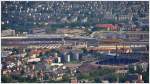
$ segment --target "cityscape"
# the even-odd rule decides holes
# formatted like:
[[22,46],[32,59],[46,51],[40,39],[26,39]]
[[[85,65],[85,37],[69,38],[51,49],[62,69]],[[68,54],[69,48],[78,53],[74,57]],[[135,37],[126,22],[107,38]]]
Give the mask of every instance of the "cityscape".
[[149,1],[1,1],[1,83],[149,83]]

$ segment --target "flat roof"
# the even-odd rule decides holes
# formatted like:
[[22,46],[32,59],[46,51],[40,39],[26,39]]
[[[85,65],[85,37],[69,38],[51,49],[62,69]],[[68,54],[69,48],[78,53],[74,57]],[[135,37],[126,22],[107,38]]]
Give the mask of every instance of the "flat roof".
[[70,38],[83,39],[94,39],[94,38],[82,36],[70,36],[60,35],[52,34],[54,35],[48,34],[37,34],[39,35],[35,34],[36,35],[33,34],[29,34],[25,36],[13,36],[5,37],[1,37],[1,39],[21,39],[34,38],[62,38],[66,37]]

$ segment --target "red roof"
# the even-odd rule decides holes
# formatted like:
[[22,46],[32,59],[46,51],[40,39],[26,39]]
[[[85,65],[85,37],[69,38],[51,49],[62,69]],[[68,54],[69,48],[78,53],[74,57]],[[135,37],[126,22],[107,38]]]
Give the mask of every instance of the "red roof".
[[76,83],[74,84],[78,83],[77,80],[71,80],[71,83]]
[[96,27],[109,28],[115,28],[115,26],[111,24],[96,24]]

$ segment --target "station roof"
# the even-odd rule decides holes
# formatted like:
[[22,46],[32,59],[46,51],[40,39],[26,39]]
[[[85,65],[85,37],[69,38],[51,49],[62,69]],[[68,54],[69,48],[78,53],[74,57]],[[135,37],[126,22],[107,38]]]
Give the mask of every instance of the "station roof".
[[21,39],[34,38],[65,38],[65,37],[69,38],[82,39],[94,39],[94,38],[82,36],[71,36],[67,35],[69,36],[58,34],[37,34],[39,35],[35,34],[29,34],[25,36],[13,36],[5,37],[1,37],[1,39]]

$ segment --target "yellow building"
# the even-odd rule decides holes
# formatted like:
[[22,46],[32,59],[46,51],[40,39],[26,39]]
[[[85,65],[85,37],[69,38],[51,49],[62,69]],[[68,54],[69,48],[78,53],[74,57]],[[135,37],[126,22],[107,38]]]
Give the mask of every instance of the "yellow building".
[[85,31],[81,29],[71,29],[67,28],[63,28],[61,29],[57,29],[56,33],[61,34],[68,34],[79,35],[83,33],[85,33]]

